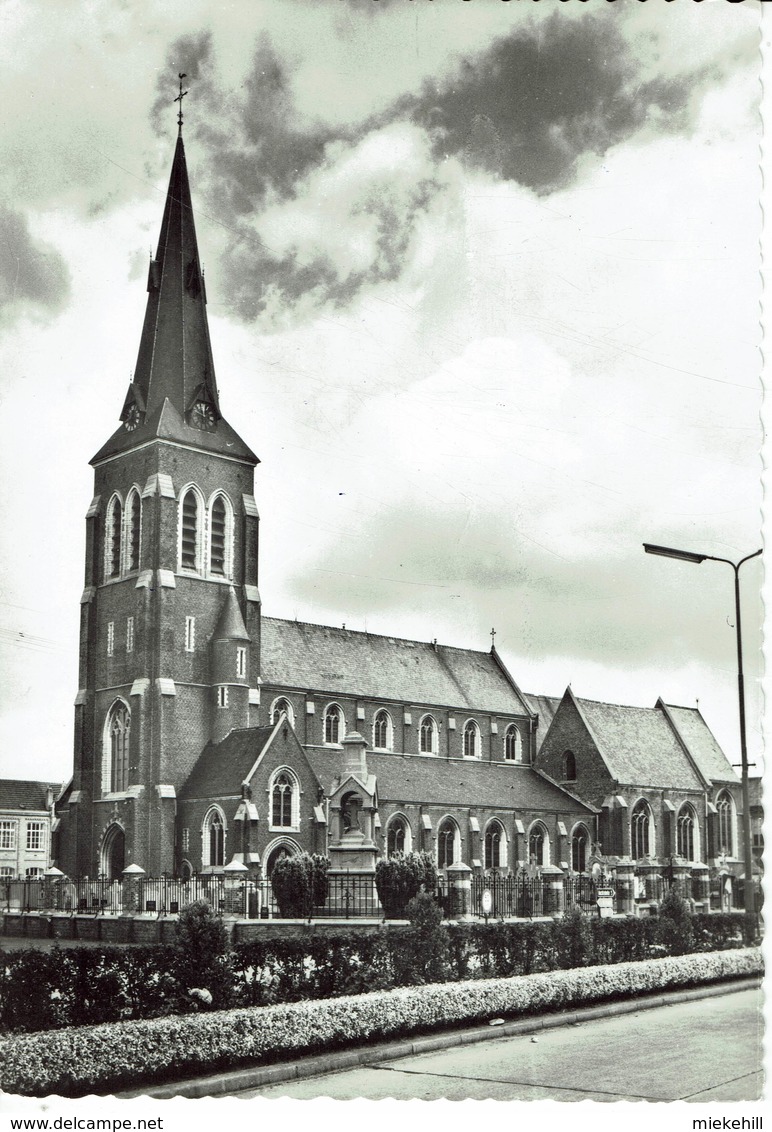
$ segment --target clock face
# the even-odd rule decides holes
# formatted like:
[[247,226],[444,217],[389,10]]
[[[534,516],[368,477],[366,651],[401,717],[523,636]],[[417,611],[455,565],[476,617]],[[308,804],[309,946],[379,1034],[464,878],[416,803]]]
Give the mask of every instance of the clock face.
[[125,427],[128,431],[132,431],[137,428],[141,421],[141,412],[139,408],[136,404],[129,405],[124,423]]
[[216,416],[213,408],[208,402],[202,401],[198,401],[194,405],[190,415],[190,422],[193,426],[203,430],[210,430],[214,428],[216,424]]

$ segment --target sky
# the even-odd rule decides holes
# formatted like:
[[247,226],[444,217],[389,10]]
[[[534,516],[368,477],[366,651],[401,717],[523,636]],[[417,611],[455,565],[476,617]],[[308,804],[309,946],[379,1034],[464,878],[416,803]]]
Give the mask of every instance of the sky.
[[[761,547],[760,113],[759,5],[752,4],[518,4],[492,0],[152,0],[143,6],[121,0],[5,0],[0,10],[0,408],[0,776],[66,780],[70,772],[86,512],[93,492],[89,460],[116,428],[139,345],[148,257],[155,248],[176,133],[177,74],[185,71],[185,138],[222,413],[260,457],[255,492],[261,515],[261,594],[266,614],[480,649],[496,646],[522,690],[639,705],[697,703],[733,763],[739,761],[734,599],[731,568],[646,556],[645,541],[737,560]],[[750,755],[761,769],[761,562],[753,560],[741,572]]]

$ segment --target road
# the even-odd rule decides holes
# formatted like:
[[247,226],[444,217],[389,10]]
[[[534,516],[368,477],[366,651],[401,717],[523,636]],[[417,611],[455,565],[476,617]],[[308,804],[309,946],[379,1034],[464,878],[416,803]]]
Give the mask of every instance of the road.
[[537,1038],[522,1035],[393,1060],[385,1060],[351,1070],[239,1092],[240,1097],[411,1099],[581,1100],[718,1101],[759,1100],[762,1090],[762,993],[756,988],[542,1031]]

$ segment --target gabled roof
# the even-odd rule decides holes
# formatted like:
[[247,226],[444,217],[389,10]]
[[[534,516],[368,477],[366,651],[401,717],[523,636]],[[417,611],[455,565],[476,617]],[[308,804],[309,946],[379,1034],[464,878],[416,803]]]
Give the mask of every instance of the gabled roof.
[[[92,464],[155,438],[174,439],[208,451],[224,452],[254,464],[258,459],[221,417],[206,310],[206,293],[199,257],[184,148],[181,135],[177,140],[156,255],[149,265],[148,300],[134,377],[124,401],[120,420],[126,421],[134,410],[140,423],[132,430],[120,427],[92,460]],[[190,427],[187,414],[199,402],[207,406],[213,420],[211,429]]]
[[274,726],[266,726],[231,731],[219,744],[210,743],[205,747],[179,794],[181,800],[206,799],[238,794],[252,767],[274,731]]
[[266,685],[315,691],[324,694],[365,696],[420,705],[442,705],[462,711],[484,711],[521,716],[530,714],[526,704],[491,653],[300,622],[264,617],[262,621],[261,650],[262,682]]
[[51,790],[55,799],[61,790],[61,783],[52,783],[28,780],[0,779],[0,810],[19,810],[42,811],[47,810],[46,801],[47,790]]
[[561,701],[561,697],[554,697],[525,693],[524,698],[533,713],[538,715],[538,725],[536,735],[536,750],[539,750]]
[[666,709],[673,721],[682,740],[685,744],[700,771],[709,782],[738,782],[738,777],[698,709],[671,705],[665,705]]
[[703,789],[703,784],[663,713],[659,709],[606,703],[576,698],[569,687],[566,694],[575,704],[593,737],[612,777],[622,784],[649,786],[662,786],[693,790]]
[[[380,802],[406,803],[506,810],[537,810],[566,813],[580,811],[595,813],[592,807],[575,799],[529,766],[518,764],[502,765],[470,760],[450,760],[434,757],[407,755],[375,754],[367,752],[368,772],[376,776]],[[305,748],[308,760],[325,790],[329,791],[331,783],[344,771],[344,752],[333,748]]]

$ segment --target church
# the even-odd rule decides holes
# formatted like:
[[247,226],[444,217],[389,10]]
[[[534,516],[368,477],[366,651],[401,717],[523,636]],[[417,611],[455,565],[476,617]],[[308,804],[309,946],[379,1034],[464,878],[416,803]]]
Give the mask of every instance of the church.
[[[354,826],[375,857],[411,850],[429,850],[442,870],[461,862],[473,870],[515,871],[522,866],[585,873],[592,859],[626,860],[678,855],[707,869],[708,851],[729,860],[738,853],[737,778],[698,713],[657,705],[656,709],[608,708],[604,717],[568,692],[562,701],[523,694],[494,647],[479,651],[263,616],[258,581],[259,517],[253,480],[258,458],[224,418],[219,399],[180,121],[156,255],[149,264],[147,305],[134,375],[122,405],[117,429],[92,459],[95,492],[86,513],[85,587],[80,600],[80,667],[75,713],[73,777],[57,803],[56,862],[68,876],[117,878],[131,865],[152,876],[216,872],[234,860],[265,878],[281,854],[330,852]],[[678,833],[682,805],[690,806],[692,839]],[[715,796],[723,790],[730,798],[721,833]],[[645,787],[646,822],[634,825],[638,795]]]

